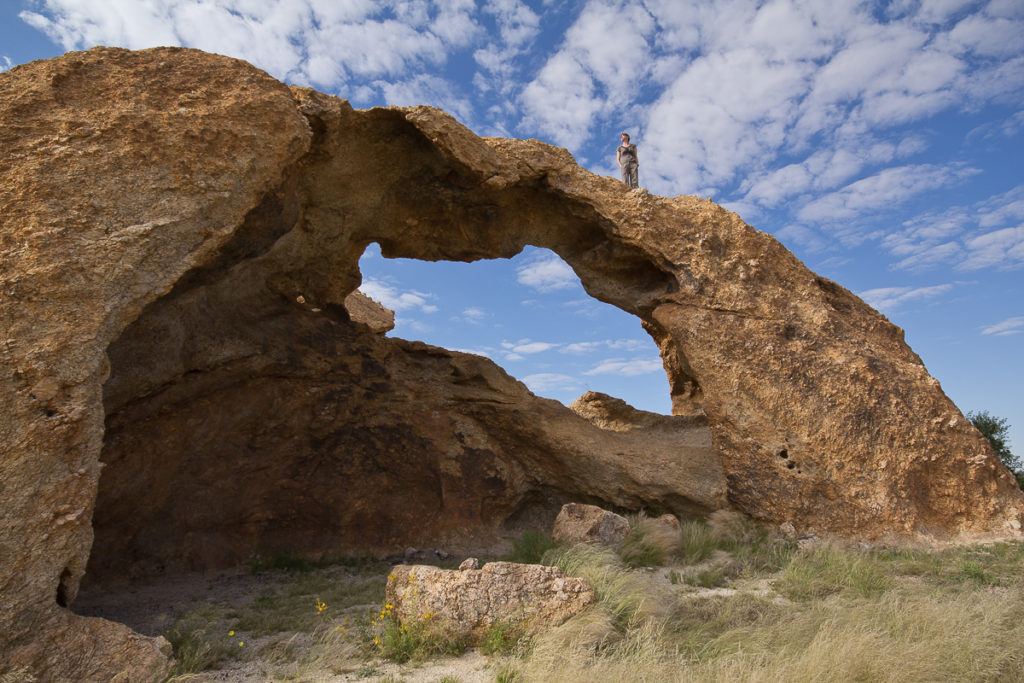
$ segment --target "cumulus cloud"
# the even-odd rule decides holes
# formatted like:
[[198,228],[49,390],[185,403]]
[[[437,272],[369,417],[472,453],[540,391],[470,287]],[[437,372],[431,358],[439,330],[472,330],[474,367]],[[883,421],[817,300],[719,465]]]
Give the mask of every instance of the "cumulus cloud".
[[[180,45],[238,57],[254,63],[277,77],[337,89],[350,80],[400,76],[414,70],[428,76],[430,68],[443,63],[451,52],[479,40],[480,30],[472,0],[437,0],[433,2],[302,0],[218,0],[214,2],[197,0],[41,0],[36,11],[21,12],[22,19],[70,51],[104,43],[136,49],[164,45]],[[430,92],[438,90],[437,83],[417,86]]]
[[661,360],[657,358],[637,358],[631,359],[611,358],[602,361],[594,367],[584,372],[583,375],[599,375],[606,374],[625,376],[635,376],[664,371]]
[[579,391],[582,387],[580,381],[573,377],[568,375],[556,373],[539,373],[526,376],[522,379],[523,383],[527,385],[532,392],[539,394],[561,392],[572,392]]
[[967,252],[966,258],[956,266],[962,270],[976,270],[988,267],[996,266],[1004,268],[1018,268],[1024,266],[1024,225],[1016,227],[1003,229],[979,235],[966,240],[965,245]]
[[604,348],[628,351],[640,351],[653,345],[652,340],[620,339],[613,340],[608,339],[606,340],[570,343],[562,346],[560,352],[574,354],[591,353]]
[[655,27],[655,21],[648,11],[638,4],[617,2],[609,0],[590,0],[568,30],[560,48],[548,59],[537,75],[522,91],[521,99],[525,113],[525,123],[540,130],[561,146],[578,147],[589,138],[596,118],[627,106],[634,100],[651,66],[648,41]]
[[982,330],[981,334],[986,335],[1004,336],[1018,334],[1024,331],[1024,316],[1019,316],[1006,319]]
[[944,166],[924,164],[887,168],[873,175],[854,182],[837,191],[826,194],[806,204],[797,214],[798,218],[807,221],[840,221],[853,219],[867,213],[898,204],[918,194],[947,186],[979,172],[977,169],[958,164]]
[[877,288],[861,292],[859,296],[870,305],[880,311],[891,311],[909,302],[931,299],[950,291],[953,287],[950,283],[932,286],[915,288],[909,287],[897,287]]
[[971,271],[986,268],[1009,269],[1024,266],[1024,225],[1019,224],[1024,218],[1024,184],[968,207],[952,207],[942,211],[926,213],[904,222],[902,229],[886,236],[881,241],[881,245],[900,259],[892,266],[897,269],[920,270],[944,264],[953,265],[956,269]]
[[543,292],[548,292],[571,288],[578,285],[578,279],[574,271],[560,258],[556,255],[551,253],[542,253],[516,268],[517,282]]
[[364,294],[396,312],[403,311],[417,310],[424,313],[432,313],[437,311],[438,307],[430,302],[436,299],[435,295],[414,290],[402,291],[395,286],[382,280],[371,278],[367,278],[358,289]]
[[536,342],[528,339],[524,339],[517,342],[503,342],[502,347],[514,354],[532,354],[541,353],[558,347],[561,344],[545,342]]

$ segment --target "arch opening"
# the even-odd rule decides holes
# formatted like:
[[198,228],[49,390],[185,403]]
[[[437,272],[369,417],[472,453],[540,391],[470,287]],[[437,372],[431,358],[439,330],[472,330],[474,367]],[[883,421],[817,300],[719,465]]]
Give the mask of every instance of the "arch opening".
[[363,277],[360,291],[395,312],[394,328],[387,334],[488,357],[525,383],[535,394],[570,404],[582,393],[593,391],[621,398],[637,409],[662,414],[671,414],[670,390],[658,349],[635,316],[587,295],[574,271],[551,250],[529,246],[511,259],[483,260],[471,263],[421,261],[383,258],[377,245],[369,245],[358,263]]
[[[243,564],[254,554],[292,553],[302,556],[396,552],[409,545],[453,548],[499,544],[517,528],[551,519],[565,501],[593,502],[622,510],[652,508],[699,514],[724,505],[724,483],[706,424],[700,416],[688,418],[639,412],[618,401],[593,400],[581,411],[535,396],[488,358],[387,336],[353,319],[343,307],[327,308],[311,297],[282,295],[264,262],[274,240],[297,215],[286,183],[272,201],[265,201],[213,265],[186,275],[170,293],[150,304],[108,349],[111,371],[104,388],[106,431],[101,459],[104,464],[94,517],[95,540],[86,575],[86,585]],[[664,483],[664,473],[636,462],[653,452],[661,456],[672,480],[692,479],[692,496],[682,497]],[[595,344],[614,352],[618,337],[564,340],[546,349],[567,358],[573,344]],[[555,255],[533,248],[525,256],[527,266],[551,264]],[[501,347],[505,358],[534,342],[512,335]],[[663,371],[654,352],[648,347],[645,370]],[[635,351],[643,340],[632,334],[626,350]]]

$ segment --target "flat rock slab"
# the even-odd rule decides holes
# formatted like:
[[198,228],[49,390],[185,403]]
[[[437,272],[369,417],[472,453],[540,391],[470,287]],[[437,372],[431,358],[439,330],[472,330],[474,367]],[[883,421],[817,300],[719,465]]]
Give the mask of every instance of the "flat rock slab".
[[556,567],[492,561],[480,569],[447,570],[425,565],[401,565],[394,568],[388,578],[385,599],[400,623],[407,626],[424,622],[452,637],[478,642],[488,629],[497,624],[513,624],[528,635],[563,623],[596,602],[595,591],[584,579],[566,576]]

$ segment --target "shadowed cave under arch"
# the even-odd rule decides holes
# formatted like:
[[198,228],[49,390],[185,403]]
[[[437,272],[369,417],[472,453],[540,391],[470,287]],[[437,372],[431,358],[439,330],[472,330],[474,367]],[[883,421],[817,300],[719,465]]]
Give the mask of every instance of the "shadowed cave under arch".
[[[222,252],[221,265],[186,275],[169,294],[153,303],[110,347],[111,375],[104,388],[107,423],[94,524],[95,538],[87,579],[99,582],[236,565],[257,554],[293,553],[312,556],[401,551],[405,546],[430,544],[454,550],[496,545],[525,526],[549,525],[562,503],[584,500],[615,508],[670,510],[682,514],[703,514],[724,505],[724,481],[704,415],[695,406],[686,417],[640,412],[611,397],[589,394],[571,411],[554,400],[538,398],[489,359],[383,335],[389,315],[364,301],[357,307],[316,306],[306,293],[287,299],[261,286],[251,270],[266,268],[256,253],[269,235],[287,232],[294,215],[279,193],[265,201]],[[689,494],[652,485],[668,471],[691,480]]]

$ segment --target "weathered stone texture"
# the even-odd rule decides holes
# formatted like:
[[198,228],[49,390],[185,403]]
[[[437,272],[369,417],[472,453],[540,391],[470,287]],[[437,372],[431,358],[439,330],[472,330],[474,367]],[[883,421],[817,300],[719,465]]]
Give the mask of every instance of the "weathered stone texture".
[[528,635],[543,629],[560,625],[595,602],[595,591],[584,579],[566,576],[556,567],[506,562],[491,562],[478,569],[446,570],[426,565],[401,565],[394,568],[388,578],[385,600],[402,625],[436,629],[451,637],[463,638],[474,645],[493,625],[507,625]]
[[629,534],[630,524],[624,517],[596,506],[576,503],[567,503],[561,509],[552,527],[552,540],[558,544],[573,545],[579,543],[595,543],[610,546],[620,545]]
[[[0,668],[6,655],[55,680],[85,680],[83,672],[137,671],[135,659],[162,668],[163,658],[147,638],[125,639],[121,625],[77,618],[61,606],[74,600],[89,552],[103,428],[102,384],[108,371],[106,348],[148,303],[168,291],[186,272],[213,258],[253,207],[275,188],[309,145],[309,130],[285,86],[242,62],[179,49],[144,52],[99,49],[18,67],[0,75],[0,313],[0,415],[0,500]],[[114,657],[105,641],[122,643]]]
[[[707,199],[651,196],[580,169],[566,151],[535,141],[479,138],[442,112],[426,107],[356,111],[341,99],[284,84],[237,60],[177,48],[134,52],[101,48],[14,68],[0,75],[0,527],[0,670],[13,662],[57,680],[158,672],[166,665],[161,641],[131,636],[120,626],[69,613],[88,559],[95,580],[234,563],[255,551],[285,549],[309,553],[479,542],[533,518],[547,520],[567,501],[697,514],[728,506],[805,534],[959,542],[1019,534],[1024,497],[985,441],[944,394],[894,326],[847,290],[810,272],[778,242]],[[512,256],[528,244],[553,249],[571,265],[590,294],[638,316],[660,348],[677,416],[651,416],[602,396],[584,396],[573,409],[537,397],[487,359],[381,336],[389,317],[351,294],[359,283],[358,258],[372,241],[385,256],[461,260]]]

